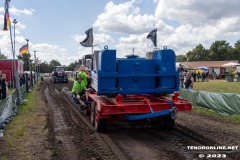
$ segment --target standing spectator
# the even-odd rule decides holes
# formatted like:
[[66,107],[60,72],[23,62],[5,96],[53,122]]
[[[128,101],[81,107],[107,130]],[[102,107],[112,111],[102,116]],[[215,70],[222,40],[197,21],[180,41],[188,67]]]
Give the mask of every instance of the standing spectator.
[[7,85],[6,78],[6,74],[2,74],[1,82],[2,94],[2,99],[3,101],[6,97],[7,93]]
[[1,86],[2,80],[2,72],[0,70],[0,100],[2,100],[2,84]]
[[214,81],[216,79],[216,75],[217,77],[215,70],[213,73]]
[[21,73],[19,76],[20,88],[23,84],[23,75]]
[[202,72],[202,77],[201,81],[205,81],[205,71]]
[[180,86],[178,87],[183,88],[185,87],[183,86],[184,84],[184,79],[185,73],[184,75],[183,69],[179,74]]
[[197,74],[198,81],[198,83],[201,78],[201,75],[199,70]]
[[22,77],[22,84],[25,84],[25,74],[23,72]]
[[194,78],[194,82],[196,82],[196,76],[197,78],[196,72],[192,72],[192,77]]
[[238,82],[240,82],[240,72],[238,71],[237,70],[237,75],[238,79],[237,77]]
[[205,78],[208,83],[209,80],[209,70],[207,70],[205,74]]
[[178,68],[177,71],[177,72],[181,73],[181,71],[184,71],[183,65],[180,63]]
[[194,79],[188,71],[186,75],[185,88],[190,90],[193,89]]

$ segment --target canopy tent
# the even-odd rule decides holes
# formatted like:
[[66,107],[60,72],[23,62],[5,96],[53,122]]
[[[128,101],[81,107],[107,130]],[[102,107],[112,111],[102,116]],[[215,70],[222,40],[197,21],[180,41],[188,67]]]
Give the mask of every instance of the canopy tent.
[[228,62],[230,63],[223,64],[222,67],[230,68],[230,73],[229,71],[230,74],[233,73],[233,67],[237,66],[238,65],[240,64],[233,62]]
[[202,70],[206,70],[205,71],[210,69],[206,66],[201,66],[199,67],[198,68],[198,69]]
[[231,62],[228,63],[224,64],[223,63],[222,67],[231,67],[231,68],[237,65],[239,65],[239,63]]

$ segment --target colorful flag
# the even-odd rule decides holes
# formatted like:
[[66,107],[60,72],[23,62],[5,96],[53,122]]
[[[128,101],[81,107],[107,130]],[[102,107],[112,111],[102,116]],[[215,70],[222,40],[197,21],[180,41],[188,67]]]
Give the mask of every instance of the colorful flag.
[[87,36],[82,42],[80,42],[81,45],[85,47],[93,47],[93,28],[91,28],[85,32]]
[[147,38],[152,40],[153,43],[156,48],[157,46],[157,29],[152,30],[148,35]]
[[11,1],[10,0],[6,0],[5,5],[5,11],[4,20],[4,24],[3,31],[8,31],[8,27],[12,24],[11,23],[9,16],[8,8],[9,4],[7,4]]
[[19,49],[19,53],[21,54],[24,54],[29,52],[28,45],[27,44],[23,46]]

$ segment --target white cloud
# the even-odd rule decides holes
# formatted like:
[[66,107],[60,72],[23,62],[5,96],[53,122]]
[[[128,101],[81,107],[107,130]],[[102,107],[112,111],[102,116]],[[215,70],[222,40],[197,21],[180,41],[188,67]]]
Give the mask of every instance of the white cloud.
[[174,0],[169,1],[165,0],[161,0],[158,4],[156,9],[155,12],[156,17],[161,18],[167,18],[169,19],[178,21],[180,24],[184,24],[188,23],[194,26],[199,26],[206,24],[211,24],[222,19],[239,16],[240,12],[239,7],[239,1],[237,0],[232,0],[230,1],[226,0],[212,1],[204,0],[200,1],[196,0],[186,0],[182,1]]
[[[23,10],[15,8],[16,7],[9,7],[10,18],[12,14],[13,15],[34,15],[32,14],[36,11],[33,9],[26,9],[24,8]],[[5,11],[4,7],[0,7],[0,12],[5,13]]]
[[134,49],[134,54],[139,56],[141,57],[145,57],[146,52],[152,51],[151,50],[152,47],[153,49],[153,45],[151,44],[151,40],[147,39],[146,40],[147,34],[143,34],[141,35],[129,35],[129,37],[122,37],[119,39],[119,43],[120,44],[116,45],[117,52],[117,56],[120,57],[125,57],[125,56],[133,53],[133,47]]
[[137,51],[140,56],[144,56],[146,51],[147,51],[153,47],[150,40],[146,40],[146,36],[155,26],[158,30],[158,44],[159,48],[166,46],[171,49],[175,50],[176,54],[184,54],[195,47],[199,44],[203,44],[206,48],[210,46],[212,42],[223,39],[229,41],[239,40],[240,30],[239,31],[240,15],[240,11],[238,7],[239,3],[238,0],[227,1],[227,0],[212,1],[202,0],[204,1],[190,0],[183,1],[175,0],[171,1],[163,0],[153,0],[157,4],[154,12],[154,9],[152,14],[140,14],[135,2],[136,1],[130,1],[125,3],[117,4],[110,2],[105,6],[104,12],[100,14],[94,24],[100,31],[115,32],[123,34],[129,34],[128,36],[124,35],[119,39],[119,44],[116,44],[118,55],[121,56],[131,53],[133,47]]
[[159,23],[157,19],[152,15],[146,15],[148,14],[140,15],[139,12],[139,8],[134,6],[135,2],[136,1],[131,1],[123,3],[116,5],[111,1],[105,6],[105,8],[104,12],[99,15],[93,26],[98,28],[100,31],[104,31],[120,33],[126,33],[131,34],[136,33],[143,33],[148,31],[156,27]]
[[9,8],[9,13],[10,11],[11,15],[25,15],[23,14],[28,15],[34,15],[32,14],[36,11],[33,9],[25,9],[21,10],[14,7],[12,8],[13,7]]
[[45,44],[47,43],[31,44],[30,42],[30,52],[33,59],[33,55],[34,51],[38,51],[36,52],[36,56],[43,62],[43,61],[50,62],[51,60],[55,60],[59,61],[62,65],[68,65],[73,62],[75,61],[75,56],[70,56],[68,53],[67,49],[59,46],[57,45]]

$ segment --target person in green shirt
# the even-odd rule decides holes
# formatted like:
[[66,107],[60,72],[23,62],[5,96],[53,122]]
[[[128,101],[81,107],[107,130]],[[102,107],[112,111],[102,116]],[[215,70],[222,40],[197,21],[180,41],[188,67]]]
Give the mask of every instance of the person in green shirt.
[[82,82],[86,87],[88,84],[88,79],[91,79],[90,75],[89,77],[88,74],[87,75],[86,70],[84,66],[81,66],[80,68],[80,72],[78,72],[77,77],[78,79],[78,77],[82,77]]
[[74,102],[75,103],[85,105],[81,103],[78,101],[81,99],[85,99],[85,92],[87,91],[91,91],[91,88],[87,89],[86,90],[86,86],[82,83],[82,77],[80,77],[82,76],[78,77],[76,81],[74,81],[74,84],[72,88],[72,98]]

